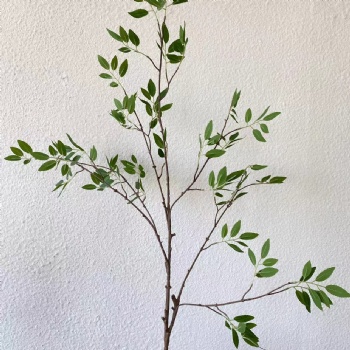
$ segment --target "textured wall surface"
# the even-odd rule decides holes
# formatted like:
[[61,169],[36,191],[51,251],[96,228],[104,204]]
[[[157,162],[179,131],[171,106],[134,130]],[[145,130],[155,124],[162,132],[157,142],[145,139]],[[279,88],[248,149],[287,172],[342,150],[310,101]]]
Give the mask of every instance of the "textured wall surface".
[[[267,144],[258,143],[250,135],[224,158],[213,161],[198,186],[206,186],[208,170],[227,164],[231,170],[253,163],[269,164],[272,173],[286,175],[289,179],[283,186],[255,188],[234,206],[225,219],[230,224],[241,218],[246,230],[259,232],[262,237],[251,245],[256,250],[268,236],[272,242],[271,254],[279,259],[280,273],[272,279],[258,280],[251,295],[256,295],[299,276],[303,265],[309,259],[321,269],[331,266],[338,267],[331,281],[350,289],[349,259],[350,191],[349,181],[350,119],[350,1],[346,0],[234,0],[191,0],[188,5],[175,6],[168,15],[173,30],[186,19],[190,41],[186,58],[168,101],[174,101],[174,108],[167,114],[173,187],[177,195],[190,182],[195,166],[199,134],[211,118],[219,128],[235,87],[242,89],[240,113],[250,106],[256,115],[268,105],[284,114],[272,124]],[[161,349],[164,268],[151,232],[133,210],[113,194],[83,191],[79,188],[88,178],[79,178],[60,199],[51,190],[61,176],[56,172],[38,173],[34,164],[23,167],[15,163],[2,162],[3,239],[2,346],[4,350],[136,350]],[[97,76],[101,72],[96,57],[98,53],[110,58],[117,52],[116,42],[108,36],[104,28],[131,27],[140,35],[143,49],[152,55],[156,54],[154,22],[144,19],[136,21],[125,13],[138,6],[132,1],[104,1],[4,0],[2,8],[3,32],[2,58],[3,62],[2,95],[4,155],[18,138],[26,140],[39,151],[68,132],[84,146],[96,145],[101,155],[120,153],[124,158],[135,152],[143,163],[148,161],[139,136],[122,129],[109,115],[116,92]],[[292,291],[278,296],[227,308],[229,314],[253,313],[256,317],[262,347],[271,350],[310,350],[349,349],[350,300],[338,299],[330,311],[307,313],[297,301]],[[203,255],[187,285],[182,301],[213,302],[239,298],[251,280],[252,268],[247,258],[219,245]],[[175,209],[174,229],[177,234],[174,252],[174,289],[178,285],[212,222],[213,209],[209,191],[189,194]],[[204,309],[188,308],[181,311],[173,336],[173,350],[194,350],[233,349],[230,336],[219,317]],[[147,61],[130,55],[130,70],[126,82],[129,91],[145,84],[154,72]],[[161,223],[163,215],[150,179],[150,208]]]

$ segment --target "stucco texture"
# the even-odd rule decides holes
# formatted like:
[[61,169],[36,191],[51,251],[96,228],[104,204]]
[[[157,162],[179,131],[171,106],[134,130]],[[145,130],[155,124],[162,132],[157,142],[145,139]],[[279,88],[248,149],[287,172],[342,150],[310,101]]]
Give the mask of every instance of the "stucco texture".
[[[196,164],[198,136],[211,118],[217,128],[221,125],[235,88],[243,90],[239,110],[240,117],[249,106],[255,115],[269,105],[283,114],[271,123],[267,143],[259,143],[249,135],[225,156],[212,162],[199,181],[198,188],[206,188],[208,172],[226,165],[233,170],[249,164],[268,164],[272,173],[289,177],[284,185],[254,188],[231,209],[225,220],[230,225],[241,218],[245,230],[260,233],[261,237],[250,245],[257,251],[266,238],[271,238],[271,256],[279,258],[279,274],[272,279],[258,280],[250,295],[257,295],[300,276],[303,265],[310,259],[319,270],[332,266],[337,268],[329,282],[350,288],[349,259],[350,193],[349,179],[350,163],[350,1],[284,0],[192,0],[187,4],[175,7],[169,13],[169,27],[175,32],[185,19],[189,41],[186,57],[168,98],[175,105],[166,115],[171,162],[172,190],[178,195],[191,180]],[[58,172],[37,173],[38,163],[25,166],[2,161],[2,243],[1,350],[161,350],[163,325],[161,320],[165,279],[164,265],[151,231],[133,209],[111,192],[82,191],[81,186],[90,180],[82,175],[58,198],[52,187],[61,178]],[[104,28],[117,29],[119,25],[134,29],[140,36],[143,50],[156,55],[154,22],[147,18],[136,20],[126,14],[140,5],[132,1],[3,0],[2,5],[3,40],[2,49],[2,149],[5,157],[18,138],[26,140],[37,150],[45,150],[51,140],[63,139],[66,131],[87,148],[96,144],[101,160],[117,153],[128,158],[133,152],[151,173],[140,135],[123,129],[108,114],[118,93],[99,77],[98,53],[111,59],[119,47]],[[230,315],[255,314],[262,348],[273,350],[349,350],[350,300],[333,298],[334,306],[329,310],[307,313],[291,291],[276,296],[225,308]],[[252,266],[247,258],[219,244],[203,254],[186,286],[182,302],[215,302],[239,298],[251,282]],[[173,285],[175,291],[211,225],[214,213],[210,191],[188,193],[174,210],[175,239]],[[231,337],[220,317],[206,309],[182,308],[174,330],[172,350],[220,350],[233,348]],[[129,53],[130,68],[125,82],[130,91],[145,85],[155,73],[147,60]],[[147,181],[150,208],[160,226],[164,220],[152,175]]]

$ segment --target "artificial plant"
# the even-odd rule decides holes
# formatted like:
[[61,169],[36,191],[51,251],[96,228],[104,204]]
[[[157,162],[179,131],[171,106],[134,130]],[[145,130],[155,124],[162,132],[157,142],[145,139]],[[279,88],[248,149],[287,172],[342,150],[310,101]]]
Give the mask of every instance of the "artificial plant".
[[[229,329],[233,344],[238,349],[241,340],[253,347],[260,347],[253,315],[234,315],[225,307],[290,291],[294,291],[298,300],[311,312],[311,303],[321,310],[332,305],[330,295],[338,297],[350,297],[347,291],[336,285],[322,283],[332,275],[334,267],[328,268],[317,274],[316,269],[309,260],[304,266],[300,277],[260,295],[248,296],[252,291],[255,279],[270,278],[277,274],[277,259],[269,256],[270,240],[265,240],[260,251],[256,252],[249,248],[249,242],[258,237],[258,233],[241,231],[241,221],[229,224],[223,222],[224,217],[234,203],[247,194],[251,187],[280,184],[285,181],[286,177],[268,175],[258,176],[259,172],[266,169],[267,165],[253,164],[241,169],[230,169],[226,167],[208,172],[208,184],[215,208],[213,223],[179,285],[172,278],[172,249],[175,238],[172,222],[173,209],[187,193],[197,190],[195,185],[200,176],[204,175],[211,165],[211,159],[225,156],[249,132],[258,142],[266,142],[270,122],[279,116],[280,112],[272,112],[267,108],[256,117],[248,108],[243,118],[239,117],[236,109],[242,93],[236,89],[228,107],[228,112],[220,128],[215,128],[213,121],[209,121],[199,138],[199,148],[198,159],[192,180],[177,197],[173,192],[171,184],[172,175],[169,169],[169,145],[167,139],[167,111],[172,107],[170,93],[174,80],[185,57],[188,40],[185,25],[181,25],[178,31],[169,30],[167,23],[167,13],[170,7],[187,2],[187,0],[134,0],[142,7],[128,13],[134,18],[153,17],[155,22],[159,56],[154,58],[142,51],[140,38],[134,31],[120,26],[118,30],[107,29],[110,36],[120,45],[119,54],[109,60],[99,55],[98,61],[104,71],[99,75],[116,91],[115,105],[110,114],[120,126],[140,136],[148,153],[150,164],[141,165],[134,154],[124,160],[118,155],[109,155],[104,163],[97,163],[98,153],[94,145],[89,151],[78,145],[69,134],[67,143],[60,140],[49,145],[47,152],[37,152],[26,142],[18,139],[18,146],[10,148],[13,154],[4,159],[11,161],[21,161],[27,165],[33,160],[43,161],[38,171],[47,171],[60,168],[62,178],[53,189],[61,194],[77,175],[87,174],[89,181],[82,189],[100,191],[111,190],[134,208],[144,219],[150,228],[165,264],[165,279],[164,312],[162,316],[164,331],[163,350],[169,349],[171,338],[179,312],[186,307],[198,307],[205,308],[223,318],[223,324]],[[217,244],[224,244],[238,254],[246,255],[253,266],[253,281],[239,299],[203,304],[183,300],[182,296],[188,279],[191,275],[202,253]],[[125,81],[128,70],[128,60],[120,57],[130,53],[137,54],[148,60],[153,76],[137,91],[127,91]],[[166,232],[160,231],[149,208],[147,193],[143,180],[147,176],[153,177],[157,184],[161,199],[167,228]]]

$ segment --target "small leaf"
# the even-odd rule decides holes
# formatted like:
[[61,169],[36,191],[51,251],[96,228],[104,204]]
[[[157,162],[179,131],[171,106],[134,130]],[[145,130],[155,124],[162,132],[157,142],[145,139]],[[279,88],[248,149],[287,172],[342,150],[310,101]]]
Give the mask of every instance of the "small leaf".
[[318,309],[323,310],[321,301],[318,294],[315,290],[309,289],[309,292],[312,299],[317,308],[320,308]]
[[54,156],[58,153],[57,152],[54,147],[50,145],[48,148],[49,152],[52,156]]
[[233,244],[228,244],[231,248],[235,250],[236,252],[243,253],[243,250],[237,246]]
[[[71,137],[69,134],[66,134],[69,140],[72,144],[75,147],[81,151],[85,152],[83,148],[76,143]],[[50,154],[52,154],[50,150],[50,149],[49,147]]]
[[20,161],[22,158],[20,156],[14,155],[10,155],[4,158],[4,159],[8,161]]
[[215,175],[213,171],[211,171],[209,175],[209,180],[208,178],[209,186],[213,188],[215,183]]
[[266,142],[265,138],[264,138],[259,130],[255,129],[253,130],[253,134],[256,139],[257,140],[261,142]]
[[276,112],[272,113],[264,117],[263,120],[268,121],[272,120],[277,117],[277,116],[281,114],[280,112]]
[[18,142],[18,144],[23,151],[27,153],[32,153],[33,150],[32,150],[31,146],[30,146],[25,142],[21,140],[16,141]]
[[118,60],[117,56],[114,56],[111,62],[111,68],[112,70],[116,70],[118,66]]
[[97,188],[94,184],[88,184],[81,187],[84,189],[87,190],[93,190]]
[[255,171],[261,170],[267,167],[266,165],[262,165],[254,164],[256,165],[252,165],[250,168]]
[[154,82],[150,79],[148,83],[148,86],[147,86],[149,94],[153,97],[155,96],[156,91],[156,87]]
[[67,164],[63,164],[65,165],[62,165],[61,172],[62,176],[65,176],[68,172],[70,168],[69,167]]
[[271,266],[275,265],[278,261],[278,259],[273,258],[269,258],[265,260],[264,259],[263,265],[266,266]]
[[226,223],[222,228],[221,232],[221,236],[223,239],[227,236],[228,232],[228,227]]
[[213,122],[212,120],[207,124],[204,135],[204,139],[206,140],[210,139],[213,129]]
[[257,273],[257,277],[264,278],[271,277],[277,274],[278,270],[278,269],[271,267],[268,267],[264,268]]
[[213,149],[211,150],[206,153],[206,157],[209,158],[216,158],[221,156],[225,154],[225,150],[221,149]]
[[97,158],[97,151],[95,147],[96,146],[93,146],[90,151],[90,157],[91,161],[95,161]]
[[128,59],[124,60],[120,66],[119,71],[120,78],[121,77],[125,76],[126,72],[127,74],[128,66],[128,60],[126,60]]
[[49,156],[46,154],[39,152],[32,152],[32,155],[35,159],[40,160],[45,160],[49,159]]
[[232,334],[232,340],[234,345],[238,350],[239,342],[239,338],[237,333],[235,329],[232,328],[231,330]]
[[231,105],[231,107],[236,107],[238,103],[241,93],[241,91],[237,92],[237,90],[235,90],[232,100]]
[[129,38],[132,44],[134,44],[136,47],[139,46],[140,42],[140,40],[136,33],[130,29],[129,32]]
[[24,155],[22,151],[23,150],[21,150],[18,148],[14,147],[10,147],[10,148],[14,155],[20,156],[20,157]]
[[160,111],[163,112],[169,110],[172,106],[174,104],[171,103],[169,104],[167,104],[161,107]]
[[101,73],[99,76],[103,79],[112,79],[112,76],[109,74],[105,73]]
[[169,39],[169,32],[167,27],[165,23],[163,21],[162,28],[162,36],[165,43],[168,43]]
[[121,38],[118,34],[111,30],[107,28],[108,33],[116,40],[120,42],[122,42],[122,39]]
[[100,64],[104,69],[109,70],[110,66],[107,60],[103,57],[99,55],[98,56],[98,60]]
[[304,304],[306,308],[309,313],[311,312],[311,301],[309,296],[307,292],[305,291],[302,292],[303,296]]
[[154,136],[154,140],[156,144],[159,148],[164,149],[164,143],[161,137],[158,135],[154,133],[153,136]]
[[309,261],[304,265],[302,273],[303,280],[304,280],[308,277],[312,270],[312,266],[310,261]]
[[262,132],[267,133],[269,133],[269,130],[267,125],[265,124],[260,124],[260,129],[261,127]]
[[241,228],[241,220],[240,220],[236,222],[232,228],[230,234],[231,237],[235,237],[239,232]]
[[327,279],[331,276],[335,269],[335,267],[331,267],[331,268],[326,269],[319,274],[316,278],[316,281],[319,282],[325,281]]
[[251,262],[255,267],[256,264],[256,258],[254,253],[249,247],[248,251],[248,255]]
[[124,42],[128,42],[129,40],[128,34],[124,28],[120,26],[119,28],[119,32],[121,40]]
[[246,111],[245,118],[245,122],[248,123],[249,123],[250,119],[251,121],[252,116],[252,112],[250,108]]
[[256,238],[260,235],[257,233],[250,232],[246,232],[242,234],[239,238],[243,240],[251,240]]
[[327,292],[335,296],[343,298],[346,298],[350,297],[350,293],[346,291],[346,290],[339,286],[335,285],[327,285],[326,288]]
[[175,64],[179,63],[183,60],[183,56],[180,56],[171,54],[167,54],[167,58],[168,58],[170,63]]
[[237,331],[240,333],[244,333],[246,329],[246,323],[242,322],[238,324]]
[[284,182],[286,179],[286,177],[274,177],[272,178],[271,178],[269,182],[272,183],[276,184],[280,184]]
[[148,11],[144,9],[138,9],[136,10],[128,13],[133,17],[136,18],[140,18],[144,17],[148,15]]
[[39,171],[47,171],[55,167],[56,165],[56,161],[54,160],[50,160],[42,164],[38,170]]
[[262,259],[266,258],[266,257],[268,254],[270,250],[270,239],[267,239],[263,245],[261,251],[261,257]]
[[233,319],[237,322],[248,322],[254,319],[254,316],[248,315],[239,315],[241,316],[237,316]]
[[217,186],[219,187],[223,186],[226,182],[227,176],[227,167],[223,167],[219,172],[217,178]]

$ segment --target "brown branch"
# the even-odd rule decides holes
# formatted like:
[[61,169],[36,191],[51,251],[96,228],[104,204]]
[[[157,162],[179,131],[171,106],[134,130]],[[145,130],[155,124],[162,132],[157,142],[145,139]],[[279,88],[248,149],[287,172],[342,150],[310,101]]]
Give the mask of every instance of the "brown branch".
[[206,307],[204,308],[213,307],[217,307],[231,305],[244,302],[256,300],[269,296],[270,296],[281,293],[290,289],[294,287],[290,286],[299,282],[288,282],[264,294],[258,296],[247,298],[243,298],[236,300],[227,302],[211,304],[189,303],[182,303],[178,306],[189,306]]

